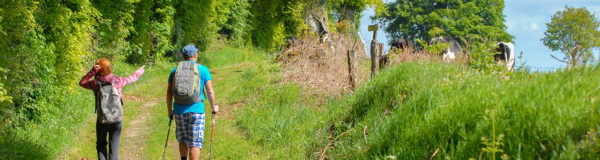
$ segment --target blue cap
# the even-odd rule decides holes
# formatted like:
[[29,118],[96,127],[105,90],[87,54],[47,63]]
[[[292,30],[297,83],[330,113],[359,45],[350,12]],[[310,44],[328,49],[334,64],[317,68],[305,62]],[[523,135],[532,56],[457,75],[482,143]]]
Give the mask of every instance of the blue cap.
[[185,46],[182,50],[183,55],[186,57],[191,57],[195,55],[198,51],[198,49],[193,45],[189,45]]

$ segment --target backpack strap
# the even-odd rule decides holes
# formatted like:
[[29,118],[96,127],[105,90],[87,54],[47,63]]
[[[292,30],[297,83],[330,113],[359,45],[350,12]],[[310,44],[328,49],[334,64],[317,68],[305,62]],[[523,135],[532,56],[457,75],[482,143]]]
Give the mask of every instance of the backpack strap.
[[102,94],[98,92],[101,92],[102,82],[99,80],[95,78],[96,81],[99,87],[97,92],[95,94],[95,108],[94,113],[97,113],[99,102],[100,104],[98,97],[100,96],[97,94]]

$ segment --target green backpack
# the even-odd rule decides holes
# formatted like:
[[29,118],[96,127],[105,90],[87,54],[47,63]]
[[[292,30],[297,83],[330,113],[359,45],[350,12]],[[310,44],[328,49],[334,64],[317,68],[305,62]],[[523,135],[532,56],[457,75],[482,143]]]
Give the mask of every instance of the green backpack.
[[173,88],[172,90],[175,103],[179,104],[186,105],[202,102],[200,94],[201,91],[200,86],[200,77],[198,67],[196,63],[187,61],[181,61],[178,65],[173,78]]
[[99,91],[95,94],[96,101],[96,105],[97,119],[100,123],[104,124],[108,124],[117,123],[122,121],[122,106],[123,104],[121,98],[120,98],[117,90],[112,83],[104,83],[99,80],[96,80],[99,86]]

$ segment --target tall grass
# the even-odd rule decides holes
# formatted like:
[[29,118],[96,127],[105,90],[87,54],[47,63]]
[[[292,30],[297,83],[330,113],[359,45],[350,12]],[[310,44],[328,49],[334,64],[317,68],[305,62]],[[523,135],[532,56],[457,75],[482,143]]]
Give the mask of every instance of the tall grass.
[[[269,84],[256,79],[265,72],[250,69],[246,71],[256,76],[241,78],[246,83],[257,83],[265,85],[250,94],[256,97],[239,110],[237,118],[239,125],[247,131],[249,137],[268,148],[271,157],[280,158],[383,159],[387,158],[412,159],[432,158],[437,159],[499,159],[503,158],[526,159],[593,159],[600,155],[599,114],[600,85],[593,80],[600,78],[600,70],[583,69],[550,73],[500,72],[493,71],[483,72],[460,66],[427,62],[404,63],[386,70],[364,85],[354,93],[338,100],[329,100],[322,103],[310,103],[315,97],[306,94],[296,84],[283,84],[273,79]],[[247,92],[242,88],[239,92]]]
[[600,71],[581,70],[561,71],[554,73],[513,73],[481,72],[449,65],[430,63],[406,63],[383,72],[348,98],[330,107],[330,114],[339,115],[329,121],[339,129],[333,135],[339,135],[343,132],[349,131],[347,135],[342,136],[331,150],[327,154],[332,157],[343,159],[348,158],[372,159],[393,156],[405,159],[441,158],[459,159],[478,158],[488,159],[506,157],[521,159],[582,159],[598,158],[600,147],[597,142],[599,131],[598,102],[600,86],[594,79],[600,78]]
[[39,123],[23,123],[19,128],[8,128],[0,133],[0,159],[51,159],[59,153],[65,145],[69,144],[69,139],[75,135],[80,127],[78,124],[93,113],[93,103],[88,99],[93,99],[91,94],[86,94],[83,89],[77,89],[76,92],[69,95],[64,95],[65,100],[63,104],[47,111],[41,114],[43,120]]
[[[314,109],[302,103],[303,99],[302,90],[300,86],[292,84],[266,83],[261,75],[269,75],[261,71],[249,70],[243,75],[257,75],[255,76],[242,76],[245,85],[237,91],[247,94],[255,98],[246,103],[244,107],[237,111],[237,119],[238,123],[247,133],[251,141],[255,141],[267,148],[269,157],[280,159],[301,159],[307,156],[304,153],[306,140],[310,138],[306,129],[311,127],[315,122],[313,120],[317,115]],[[257,92],[247,92],[254,89]],[[255,87],[262,86],[260,89]],[[269,82],[277,82],[273,80]]]

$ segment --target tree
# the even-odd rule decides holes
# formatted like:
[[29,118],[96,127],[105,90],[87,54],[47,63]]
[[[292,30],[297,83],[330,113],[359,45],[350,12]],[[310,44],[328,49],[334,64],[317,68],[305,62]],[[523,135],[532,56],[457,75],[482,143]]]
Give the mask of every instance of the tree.
[[127,61],[133,63],[139,63],[137,64],[152,62],[164,56],[166,52],[173,50],[174,47],[170,44],[174,22],[175,9],[171,0],[153,0],[149,1],[141,1],[134,3],[135,7],[135,10],[132,29],[129,41],[131,45],[130,48],[131,53],[127,56]]
[[252,42],[260,48],[270,51],[274,51],[285,44],[287,38],[300,36],[303,29],[307,28],[303,21],[304,12],[303,11],[305,4],[300,0],[290,0],[286,1],[274,0],[258,0],[250,2],[250,11],[252,16],[251,25],[252,30],[251,31]]
[[384,16],[384,22],[387,23],[386,32],[390,33],[392,39],[401,38],[411,40],[414,42],[419,39],[426,41],[439,36],[450,36],[460,41],[463,45],[468,42],[477,43],[488,41],[494,42],[501,41],[512,41],[513,37],[505,31],[503,8],[504,8],[504,0],[398,0],[395,2],[388,4],[388,16]]
[[577,65],[581,61],[585,63],[592,57],[591,48],[600,47],[600,32],[598,29],[600,26],[599,20],[592,15],[585,7],[577,8],[565,6],[565,10],[556,12],[551,18],[551,22],[546,24],[547,28],[546,32],[544,33],[546,37],[542,38],[543,43],[553,51],[559,50],[564,53],[568,63],[573,67]]
[[217,16],[214,21],[218,28],[220,28],[219,33],[223,38],[229,40],[229,44],[240,47],[245,45],[245,43],[249,41],[250,37],[250,18],[251,20],[250,5],[248,0],[220,0],[215,2],[218,4],[216,6]]
[[174,34],[172,42],[175,44],[175,48],[180,48],[189,44],[195,44],[201,52],[207,51],[217,34],[218,29],[214,21],[214,15],[216,15],[215,6],[215,0],[176,0],[174,3],[174,7],[176,11],[174,19]]
[[94,35],[99,45],[92,51],[99,57],[105,57],[111,60],[122,60],[126,55],[125,53],[130,53],[130,44],[128,40],[133,29],[133,24],[135,9],[134,1],[131,0],[121,1],[91,0],[92,7],[99,12],[100,16],[97,20],[98,26],[95,30],[99,31]]

